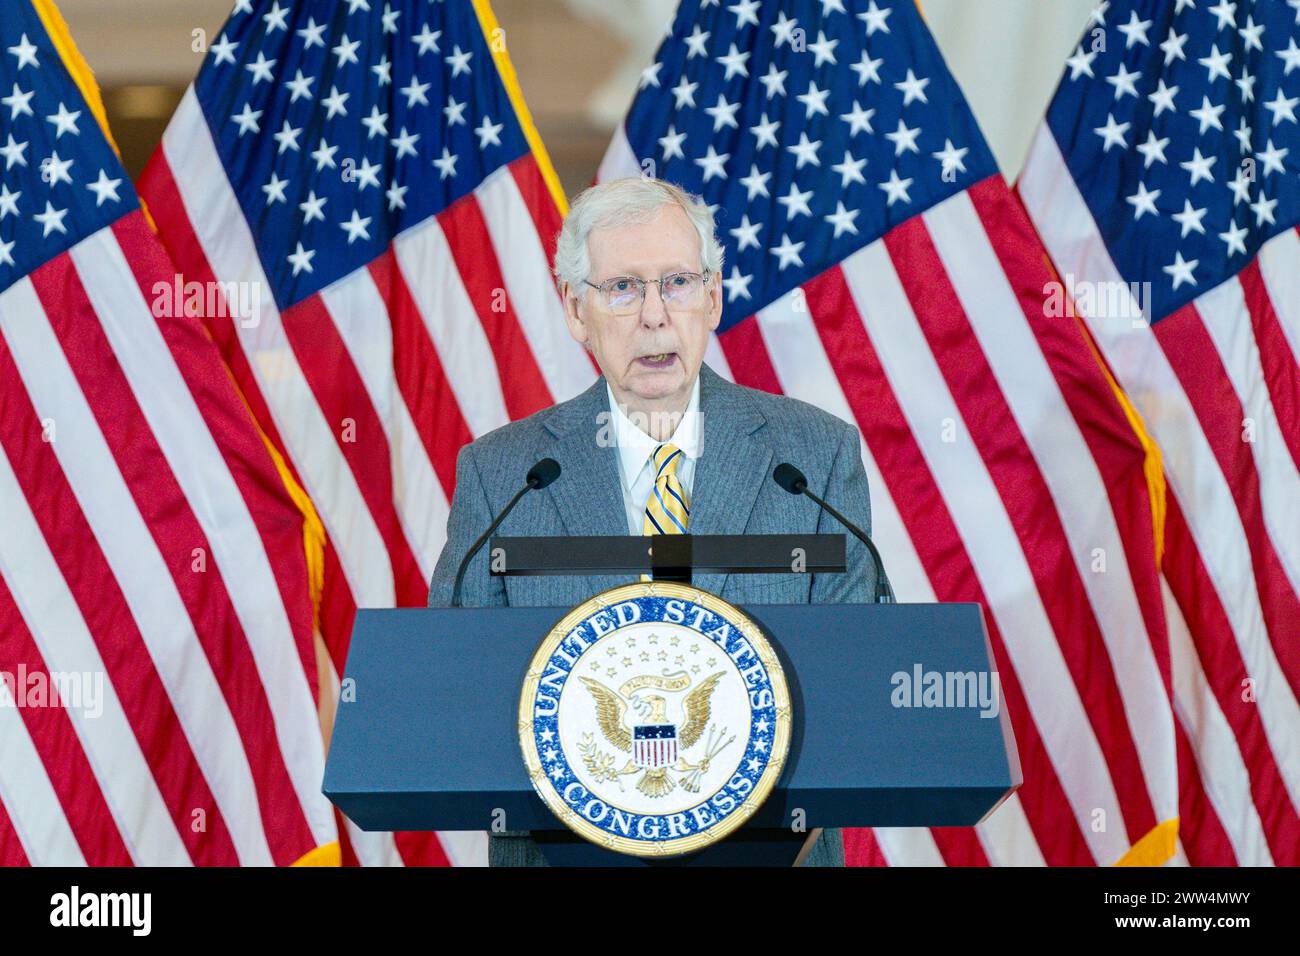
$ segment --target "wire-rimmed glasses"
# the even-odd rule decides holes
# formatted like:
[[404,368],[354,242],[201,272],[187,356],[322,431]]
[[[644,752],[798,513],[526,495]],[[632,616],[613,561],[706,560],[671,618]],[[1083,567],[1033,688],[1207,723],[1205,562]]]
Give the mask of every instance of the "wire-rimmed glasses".
[[708,269],[704,273],[686,272],[671,273],[660,278],[647,280],[632,276],[616,276],[597,284],[585,279],[586,284],[599,291],[607,309],[614,315],[630,315],[639,312],[644,301],[647,284],[658,283],[661,298],[667,308],[688,308],[698,305],[706,282],[710,274]]

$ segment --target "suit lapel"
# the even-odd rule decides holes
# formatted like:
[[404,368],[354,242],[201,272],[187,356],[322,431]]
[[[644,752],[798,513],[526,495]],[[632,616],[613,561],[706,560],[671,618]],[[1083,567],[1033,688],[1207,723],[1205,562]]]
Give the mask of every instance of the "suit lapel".
[[562,465],[562,477],[547,488],[567,535],[624,535],[628,530],[617,463],[617,452],[613,443],[605,379],[601,376],[589,389],[571,401],[556,407],[554,414],[547,418],[545,426],[556,438],[553,454]]
[[[702,364],[700,373],[701,383],[700,406],[703,430],[703,441],[693,483],[690,530],[694,534],[743,534],[763,482],[767,480],[773,454],[771,447],[754,435],[767,421],[743,391]],[[727,578],[726,574],[701,574],[693,579],[702,588],[720,595]]]

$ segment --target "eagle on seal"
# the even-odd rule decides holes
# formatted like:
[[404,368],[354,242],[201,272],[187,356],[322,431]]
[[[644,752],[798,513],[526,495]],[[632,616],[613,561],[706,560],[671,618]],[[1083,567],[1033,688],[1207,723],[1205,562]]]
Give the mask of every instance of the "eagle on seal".
[[[699,741],[709,723],[711,712],[711,698],[723,674],[718,671],[702,681],[683,699],[684,720],[679,724],[667,720],[667,700],[662,696],[634,691],[627,699],[594,679],[586,676],[579,677],[595,701],[597,721],[602,733],[611,745],[630,754],[634,754],[634,737],[639,737],[638,731],[653,731],[674,741],[678,749],[687,750]],[[649,797],[662,797],[672,792],[677,785],[667,771],[674,769],[680,772],[707,771],[711,754],[695,765],[680,756],[670,765],[655,765],[642,759],[631,759],[617,774],[628,774],[645,771],[636,787]],[[629,702],[649,709],[648,718],[631,727],[624,721]],[[699,789],[696,785],[687,789]]]

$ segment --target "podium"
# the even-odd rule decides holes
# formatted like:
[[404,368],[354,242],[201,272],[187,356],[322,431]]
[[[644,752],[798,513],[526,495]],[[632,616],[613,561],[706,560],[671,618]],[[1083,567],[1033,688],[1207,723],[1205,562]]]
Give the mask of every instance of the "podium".
[[940,687],[998,687],[981,610],[976,604],[837,604],[833,605],[739,605],[764,629],[784,668],[794,713],[794,733],[784,770],[769,798],[739,831],[691,856],[650,859],[615,853],[572,835],[542,802],[528,779],[518,742],[518,703],[525,671],[540,641],[571,608],[523,607],[359,610],[355,624],[323,782],[324,794],[363,830],[531,830],[552,865],[792,865],[814,828],[884,826],[971,826],[986,818],[1023,780],[1005,707],[981,707],[974,691],[959,706],[954,698],[922,692],[938,676]]

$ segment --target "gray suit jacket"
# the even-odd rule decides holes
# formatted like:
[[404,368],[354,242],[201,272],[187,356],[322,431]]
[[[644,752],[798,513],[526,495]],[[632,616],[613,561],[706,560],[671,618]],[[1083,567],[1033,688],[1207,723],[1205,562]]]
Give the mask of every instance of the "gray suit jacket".
[[[700,406],[703,440],[693,484],[689,531],[701,534],[845,533],[842,527],[807,498],[791,496],[771,480],[773,467],[790,461],[806,474],[810,488],[870,533],[870,501],[857,428],[814,406],[729,383],[705,365],[700,370]],[[497,429],[461,449],[445,544],[432,577],[429,606],[449,606],[456,571],[466,551],[523,483],[527,468],[545,456],[560,463],[562,475],[545,490],[527,493],[496,533],[503,535],[624,535],[628,532],[605,382],[602,378],[579,396]],[[847,535],[847,574],[696,575],[695,584],[735,604],[867,603],[874,593],[877,571],[865,546]],[[495,577],[489,574],[487,547],[472,559],[462,589],[462,606],[574,606],[605,589],[637,579],[629,575]],[[492,864],[539,862],[540,856],[531,840],[501,836],[491,840]],[[807,862],[832,865],[843,860],[838,832],[826,830]]]

